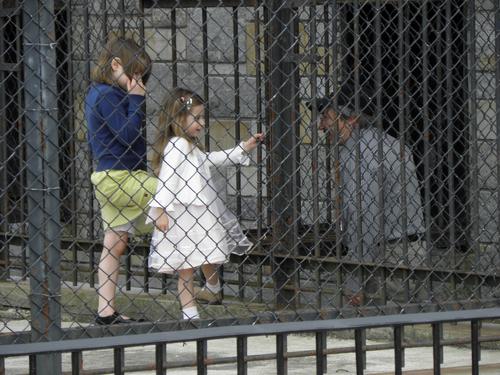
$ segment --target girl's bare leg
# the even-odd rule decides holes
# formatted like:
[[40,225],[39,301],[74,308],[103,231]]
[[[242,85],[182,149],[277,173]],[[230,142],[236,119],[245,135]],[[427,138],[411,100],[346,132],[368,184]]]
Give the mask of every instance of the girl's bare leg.
[[118,279],[120,263],[120,258],[126,250],[128,242],[128,232],[116,232],[112,230],[105,231],[103,249],[99,264],[98,273],[99,287],[97,291],[98,293],[98,315],[104,317],[112,315],[115,311],[115,302],[116,288]]
[[219,283],[219,280],[218,265],[210,264],[205,264],[201,266],[202,271],[208,284],[215,285]]
[[178,271],[179,277],[178,281],[178,285],[179,299],[181,304],[181,308],[184,309],[190,307],[196,307],[196,302],[194,296],[194,285],[193,281],[194,277],[194,269],[183,269]]

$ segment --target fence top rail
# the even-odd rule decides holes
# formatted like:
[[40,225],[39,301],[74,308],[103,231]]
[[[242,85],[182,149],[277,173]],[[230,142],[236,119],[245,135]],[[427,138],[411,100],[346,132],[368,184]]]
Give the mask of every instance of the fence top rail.
[[0,357],[22,356],[35,354],[94,350],[121,347],[127,347],[195,341],[253,336],[300,333],[357,329],[378,328],[394,326],[441,323],[476,320],[496,319],[500,317],[500,308],[489,308],[484,309],[408,314],[401,314],[371,317],[293,322],[219,327],[183,330],[168,332],[160,332],[121,336],[98,338],[91,338],[23,344],[13,344],[0,346]]

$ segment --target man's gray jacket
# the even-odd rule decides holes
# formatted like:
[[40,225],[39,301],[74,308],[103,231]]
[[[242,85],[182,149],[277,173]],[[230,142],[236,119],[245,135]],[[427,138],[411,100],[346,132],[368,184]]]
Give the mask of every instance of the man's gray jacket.
[[[361,245],[363,250],[363,261],[375,260],[377,256],[377,244],[382,242],[379,216],[383,215],[384,232],[386,241],[395,240],[424,232],[424,223],[419,184],[411,150],[406,146],[401,150],[399,140],[372,127],[355,129],[352,135],[339,149],[340,159],[341,194],[343,213],[343,242],[349,249],[350,255],[356,259]],[[355,161],[358,143],[360,152],[359,166]],[[379,195],[380,188],[382,193],[383,200],[381,206]],[[356,181],[359,167],[360,183]],[[382,151],[379,155],[379,141],[382,145]],[[406,231],[403,223],[406,216]],[[379,174],[381,174],[381,184],[379,184]],[[358,227],[359,222],[361,226],[358,234]],[[404,197],[406,201],[404,207]]]

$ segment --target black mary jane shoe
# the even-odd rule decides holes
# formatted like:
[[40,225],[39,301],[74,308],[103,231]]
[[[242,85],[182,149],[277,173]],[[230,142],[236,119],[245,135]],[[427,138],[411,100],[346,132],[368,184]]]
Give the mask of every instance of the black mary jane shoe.
[[115,311],[112,315],[103,317],[98,315],[97,315],[95,319],[95,323],[98,325],[104,325],[125,324],[136,323],[140,322],[144,322],[146,320],[142,319],[124,318],[121,314]]

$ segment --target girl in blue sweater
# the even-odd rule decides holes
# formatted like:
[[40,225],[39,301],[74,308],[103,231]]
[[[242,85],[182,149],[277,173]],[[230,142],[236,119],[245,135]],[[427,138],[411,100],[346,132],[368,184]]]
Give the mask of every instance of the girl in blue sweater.
[[98,312],[95,323],[102,325],[124,323],[136,321],[117,312],[115,305],[115,296],[121,255],[125,252],[130,235],[146,231],[145,220],[145,209],[156,189],[156,178],[147,174],[146,142],[143,135],[145,90],[145,85],[151,69],[151,59],[137,43],[130,39],[118,38],[109,42],[101,53],[92,74],[92,84],[85,99],[85,113],[88,129],[88,141],[94,164],[94,171],[90,177],[100,206],[104,230],[104,242],[98,270]]

